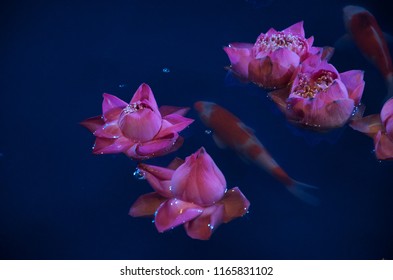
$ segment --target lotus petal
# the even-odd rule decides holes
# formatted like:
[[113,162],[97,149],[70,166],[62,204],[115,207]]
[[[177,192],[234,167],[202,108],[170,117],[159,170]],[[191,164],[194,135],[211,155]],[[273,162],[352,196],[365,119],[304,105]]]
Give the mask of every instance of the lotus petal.
[[385,102],[385,103],[382,108],[381,113],[381,119],[384,125],[386,126],[389,119],[390,119],[390,122],[392,122],[393,114],[393,98],[392,98]]
[[341,73],[340,72],[340,77],[346,88],[347,88],[349,97],[354,100],[355,104],[355,105],[359,104],[362,97],[363,92],[365,84],[364,80],[363,79],[364,75],[364,71],[358,70],[352,70]]
[[108,154],[119,153],[123,152],[128,149],[132,145],[134,144],[130,142],[130,141],[123,137],[115,139],[116,138],[103,138],[97,137],[93,148],[93,153],[96,154]]
[[290,88],[286,87],[287,88],[283,88],[272,91],[268,93],[268,96],[273,100],[280,110],[284,113],[286,113],[286,111],[288,111],[287,97],[288,99],[290,92]]
[[231,63],[231,69],[234,73],[242,78],[248,79],[248,65],[251,59],[252,59],[251,54],[252,50],[248,48],[236,47],[232,47],[232,45],[227,46],[229,47],[224,47],[224,50],[228,56],[229,59]]
[[240,190],[237,186],[227,191],[223,198],[220,202],[224,207],[224,212],[223,221],[224,223],[228,223],[230,221],[235,218],[240,217],[247,213],[250,205],[250,203],[248,200]]
[[186,158],[185,162],[177,168],[172,177],[172,192],[174,196],[186,201],[192,202],[202,206],[210,206],[221,199],[225,193],[226,185],[226,181],[224,176],[213,160],[204,148],[200,148],[197,152]]
[[140,155],[153,155],[156,153],[162,153],[170,150],[173,151],[173,147],[175,144],[177,140],[178,136],[177,134],[171,134],[166,137],[167,138],[162,138],[150,141],[144,143],[140,143],[137,148],[137,153]]
[[372,114],[374,115],[369,115],[363,118],[351,121],[349,124],[351,128],[358,131],[366,134],[373,138],[375,134],[376,134],[383,129],[380,117],[378,114]]
[[302,21],[299,22],[294,24],[283,30],[282,32],[291,34],[296,35],[303,37],[305,36],[304,28],[303,26],[304,22]]
[[[348,99],[348,92],[345,86],[340,80],[337,79],[333,81],[333,82],[328,88],[320,92],[319,92],[315,98],[323,101],[323,103],[327,104],[342,99]],[[353,106],[351,110],[355,109],[353,108]]]
[[192,119],[187,118],[180,115],[175,114],[171,114],[164,117],[163,120],[162,124],[161,129],[157,135],[156,138],[166,137],[167,135],[179,132],[183,130],[187,127],[192,123],[195,121]]
[[80,123],[80,124],[86,128],[91,132],[93,133],[98,129],[105,124],[105,123],[101,116],[97,116],[86,119]]
[[129,104],[137,103],[140,102],[145,101],[149,101],[149,105],[150,105],[152,110],[157,112],[159,111],[156,100],[150,87],[150,86],[144,83],[142,84],[141,84],[133,96]]
[[385,134],[380,131],[375,135],[375,136],[374,140],[376,157],[380,160],[393,160],[393,140],[391,139]]
[[177,226],[185,223],[199,216],[203,212],[203,208],[197,205],[174,198],[161,204],[156,213],[155,218],[155,226],[159,232],[163,232],[167,230],[172,229]]
[[151,165],[140,163],[137,168],[144,174],[144,176],[147,180],[154,190],[162,196],[166,197],[168,198],[173,196],[170,190],[171,184],[171,180],[174,170],[167,168]]
[[194,239],[204,240],[208,240],[211,236],[214,230],[221,224],[223,219],[224,209],[223,205],[214,205],[204,209],[201,215],[194,219],[184,224],[185,230],[186,228],[187,235]]
[[181,165],[184,163],[184,160],[180,158],[177,157],[173,159],[170,163],[167,168],[174,170],[175,170]]
[[175,114],[183,116],[188,112],[190,108],[188,107],[183,107],[169,106],[163,105],[165,106],[161,106],[159,109],[160,112],[162,117],[164,117],[167,115],[171,114]]
[[151,192],[151,193],[146,194],[139,197],[134,203],[131,207],[129,211],[129,215],[133,217],[138,217],[153,216],[156,211],[163,202],[167,200],[166,198],[155,192]]
[[128,104],[119,98],[115,96],[110,94],[104,93],[103,96],[104,99],[102,105],[102,110],[105,121],[107,120],[111,121],[117,118],[123,108],[125,108]]
[[93,133],[96,137],[107,138],[118,138],[122,136],[122,133],[116,121],[112,121],[114,122],[108,122],[103,125],[99,128]]
[[296,68],[298,67],[300,60],[299,56],[295,53],[285,48],[281,48],[274,52],[270,55],[262,58],[252,60],[249,64],[248,72],[249,74],[249,78],[252,82],[256,83],[260,86],[266,88],[281,88],[287,86]]

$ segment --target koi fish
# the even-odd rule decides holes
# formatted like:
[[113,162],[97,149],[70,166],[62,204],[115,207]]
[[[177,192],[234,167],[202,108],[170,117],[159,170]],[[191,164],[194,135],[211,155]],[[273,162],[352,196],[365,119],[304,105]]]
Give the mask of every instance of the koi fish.
[[383,76],[387,84],[388,89],[388,93],[385,99],[386,100],[393,96],[393,66],[391,56],[384,36],[374,16],[368,11],[362,7],[349,5],[343,8],[344,22],[349,33],[357,46],[366,58],[370,59],[377,67]]
[[234,115],[222,107],[212,102],[201,101],[197,101],[194,105],[195,110],[199,113],[200,118],[206,126],[213,130],[213,138],[217,145],[222,148],[226,146],[231,148],[269,173],[283,184],[293,195],[310,204],[317,205],[317,199],[306,191],[309,189],[316,189],[316,187],[296,181],[290,177],[276,162],[262,144],[256,137],[251,129],[246,126],[243,122]]

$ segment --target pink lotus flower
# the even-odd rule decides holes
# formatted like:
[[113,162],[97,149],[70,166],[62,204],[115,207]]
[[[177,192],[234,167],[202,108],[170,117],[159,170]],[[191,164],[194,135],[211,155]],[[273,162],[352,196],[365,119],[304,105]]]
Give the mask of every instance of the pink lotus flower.
[[353,70],[342,73],[338,73],[334,66],[323,60],[317,55],[313,55],[306,59],[299,67],[294,74],[293,81],[291,87],[274,91],[268,94],[286,116],[288,120],[298,125],[315,130],[324,131],[343,126],[350,118],[354,111],[360,103],[364,88],[363,71],[357,70]]
[[245,43],[231,43],[228,47],[224,47],[224,50],[227,54],[231,63],[231,69],[241,80],[253,82],[264,88],[281,88],[287,86],[295,70],[303,60],[311,54],[321,53],[324,57],[330,57],[333,52],[333,48],[323,48],[312,47],[313,41],[313,37],[306,39],[302,21],[295,24],[281,31],[277,31],[271,27],[266,34],[260,34],[255,44]]
[[226,191],[226,182],[222,173],[208,154],[204,148],[200,148],[197,152],[187,157],[183,164],[178,158],[167,168],[143,164],[139,164],[138,167],[155,191],[141,196],[137,200],[132,206],[129,213],[132,217],[149,216],[155,215],[155,226],[159,232],[163,232],[183,224],[188,235],[192,238],[205,240],[209,239],[214,230],[222,223],[226,223],[237,217],[243,216],[247,211],[249,206],[249,202],[244,196],[240,190],[236,187]]
[[380,160],[393,160],[393,99],[389,99],[389,100],[385,102],[380,114],[375,114],[367,116],[363,118],[351,121],[350,126],[354,129],[363,133],[364,133],[374,139],[375,151],[376,157]]
[[163,155],[167,154],[176,150],[182,145],[183,140],[178,133],[191,124],[194,120],[182,116],[187,113],[188,108],[165,106],[158,108],[156,101],[150,87],[146,84],[142,84],[136,91],[129,104],[128,104],[115,96],[105,93],[102,108],[103,114],[86,120],[81,123],[97,137],[93,149],[93,154],[99,154],[124,153],[128,156],[134,159],[141,160]]

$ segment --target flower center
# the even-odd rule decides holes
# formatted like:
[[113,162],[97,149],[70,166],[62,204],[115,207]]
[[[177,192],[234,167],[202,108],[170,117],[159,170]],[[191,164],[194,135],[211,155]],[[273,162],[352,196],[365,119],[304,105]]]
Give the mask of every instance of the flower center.
[[123,110],[122,114],[127,115],[125,114],[133,113],[146,108],[150,108],[145,104],[144,104],[139,101],[137,103],[133,103],[126,106]]
[[305,40],[296,35],[290,34],[285,34],[282,32],[278,32],[269,36],[260,36],[255,44],[255,49],[257,53],[261,52],[265,52],[270,53],[280,48],[286,48],[294,52],[300,56],[302,55],[306,48],[306,44]]
[[314,98],[316,94],[327,89],[333,82],[336,77],[335,73],[328,71],[323,70],[319,72],[312,78],[302,73],[298,77],[298,82],[296,86],[292,92],[297,95],[298,95],[304,98]]
[[122,133],[125,137],[130,139],[135,142],[144,142],[152,140],[156,134],[157,134],[161,127],[162,120],[160,115],[151,108],[148,103],[139,101],[128,105],[122,110],[118,120],[118,125]]

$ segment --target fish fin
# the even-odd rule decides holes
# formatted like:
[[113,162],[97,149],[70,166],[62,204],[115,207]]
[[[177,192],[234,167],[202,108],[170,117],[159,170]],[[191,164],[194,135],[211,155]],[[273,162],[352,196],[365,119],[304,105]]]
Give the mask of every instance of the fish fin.
[[322,48],[322,49],[320,53],[321,55],[321,59],[324,60],[329,61],[330,59],[333,55],[335,50],[334,47],[329,46],[325,46],[323,47]]
[[222,149],[226,148],[227,146],[221,139],[214,134],[213,135],[212,137],[217,146]]
[[391,34],[384,32],[383,33],[384,38],[389,45],[391,45],[393,42],[393,36]]
[[292,185],[288,186],[287,187],[288,191],[290,191],[293,195],[309,205],[315,206],[319,205],[319,199],[307,191],[319,189],[317,187],[307,184],[300,182],[294,180]]
[[246,164],[251,164],[251,160],[243,154],[239,152],[237,152],[237,156]]
[[355,47],[355,43],[353,41],[351,37],[348,33],[346,33],[337,40],[334,45],[334,48],[339,50],[343,50],[353,48]]
[[248,126],[243,123],[239,123],[238,126],[243,129],[245,130],[250,134],[255,134],[255,130],[252,128]]

